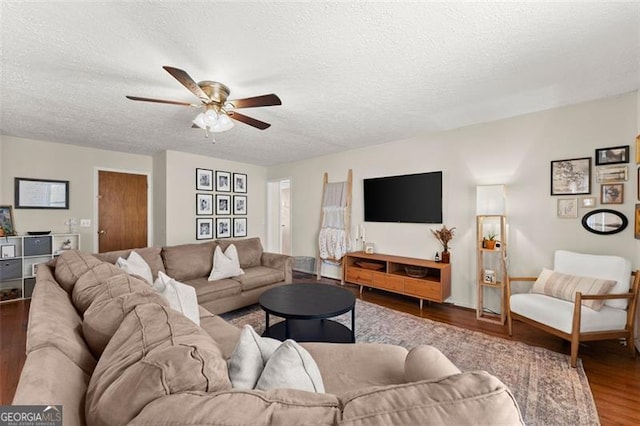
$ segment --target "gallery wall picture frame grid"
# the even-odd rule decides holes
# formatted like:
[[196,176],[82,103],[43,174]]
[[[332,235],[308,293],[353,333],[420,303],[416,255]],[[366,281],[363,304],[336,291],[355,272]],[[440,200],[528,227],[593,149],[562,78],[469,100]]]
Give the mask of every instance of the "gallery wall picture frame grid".
[[232,223],[230,217],[223,218],[216,218],[216,239],[230,238],[232,235],[232,231],[231,227]]
[[213,194],[201,193],[196,193],[196,215],[213,215]]
[[628,166],[624,165],[623,166],[615,165],[613,166],[608,166],[598,167],[596,170],[596,182],[601,183],[628,181]]
[[242,237],[246,237],[247,235],[247,218],[245,217],[241,217],[239,218],[233,218],[233,237],[235,238]]
[[231,195],[220,194],[216,194],[215,199],[216,215],[230,215],[232,210],[231,203]]
[[247,174],[241,173],[233,173],[233,192],[236,193],[247,193]]
[[218,192],[231,192],[232,185],[231,178],[231,172],[216,170],[215,175],[215,190]]
[[551,177],[551,195],[570,195],[591,194],[591,157],[580,158],[561,160],[557,160],[551,161],[550,167]]
[[610,183],[608,184],[601,184],[601,195],[600,193],[601,200],[601,204],[624,204],[624,183]]
[[196,240],[204,240],[213,239],[213,218],[196,218]]
[[203,191],[213,191],[213,170],[201,168],[196,168],[196,190]]
[[241,195],[234,195],[233,198],[233,214],[236,215],[246,215],[247,213],[247,196]]
[[621,146],[602,148],[595,150],[595,166],[617,164],[629,163],[630,145]]

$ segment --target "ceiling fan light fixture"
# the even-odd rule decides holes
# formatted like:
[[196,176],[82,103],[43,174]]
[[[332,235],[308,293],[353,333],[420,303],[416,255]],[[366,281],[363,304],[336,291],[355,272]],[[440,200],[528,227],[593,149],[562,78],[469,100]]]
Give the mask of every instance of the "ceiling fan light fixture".
[[212,127],[211,126],[211,131],[218,133],[219,132],[223,132],[232,129],[234,126],[234,122],[230,119],[228,115],[224,114],[220,114],[218,117],[217,123]]
[[204,120],[204,113],[199,113],[193,121],[193,125],[194,124],[202,129],[206,130],[207,125]]
[[209,127],[212,128],[217,124],[218,120],[218,115],[215,110],[211,109],[209,109],[204,112],[203,122]]

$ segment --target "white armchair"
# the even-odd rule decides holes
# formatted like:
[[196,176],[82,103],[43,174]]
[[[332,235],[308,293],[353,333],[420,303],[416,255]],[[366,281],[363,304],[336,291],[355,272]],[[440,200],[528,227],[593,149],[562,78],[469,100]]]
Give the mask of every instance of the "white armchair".
[[[593,277],[616,282],[608,294],[583,294],[577,291],[572,302],[544,294],[534,293],[511,293],[511,283],[521,281],[536,281],[536,277],[510,277],[507,289],[507,316],[509,335],[512,335],[512,320],[519,320],[571,342],[571,366],[576,367],[579,343],[583,341],[606,340],[620,338],[624,338],[631,355],[635,357],[634,336],[634,322],[640,282],[640,271],[631,272],[631,264],[627,259],[617,256],[593,255],[557,250],[554,257],[554,272],[584,277]],[[605,301],[600,310],[595,310],[583,305],[583,301]]]

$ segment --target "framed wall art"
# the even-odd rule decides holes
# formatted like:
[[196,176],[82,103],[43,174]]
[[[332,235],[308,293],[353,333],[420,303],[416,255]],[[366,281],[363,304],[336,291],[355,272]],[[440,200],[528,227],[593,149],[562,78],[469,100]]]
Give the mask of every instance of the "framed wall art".
[[610,184],[601,184],[601,204],[623,204],[624,198],[624,184],[620,183],[614,183]]
[[628,224],[628,220],[625,215],[618,211],[607,209],[596,209],[585,214],[582,219],[582,224],[584,228],[590,232],[601,235],[609,235],[618,233],[623,231]]
[[634,234],[636,239],[640,239],[640,204],[636,204],[635,207],[635,234]]
[[12,258],[16,257],[16,246],[12,244],[13,245],[4,245],[0,247],[0,258],[4,259],[8,258]]
[[216,215],[227,215],[231,214],[231,195],[224,195],[216,194]]
[[196,215],[213,215],[213,194],[197,193],[196,196]]
[[596,166],[603,165],[618,164],[625,163],[629,163],[629,145],[623,146],[604,148],[595,150],[595,162]]
[[557,201],[557,216],[560,218],[577,218],[577,198],[559,198]]
[[640,133],[636,138],[636,164],[640,164]]
[[213,218],[196,218],[196,239],[199,240],[213,239]]
[[15,199],[15,207],[18,209],[69,209],[69,181],[57,180],[49,180],[25,178],[20,178],[16,177],[14,181],[15,185],[14,195]]
[[238,173],[233,173],[233,192],[238,193],[247,193],[247,176],[246,174]]
[[598,167],[596,170],[596,181],[599,183],[626,181],[628,180],[628,166],[610,166],[606,167]]
[[596,206],[596,197],[582,197],[581,200],[581,207],[584,208],[592,208]]
[[0,226],[4,231],[5,235],[10,236],[16,235],[15,227],[14,223],[13,214],[13,210],[11,205],[4,205],[0,207]]
[[551,195],[566,195],[587,194],[591,194],[591,157],[551,161]]
[[216,218],[216,238],[227,238],[231,237],[231,218]]
[[215,171],[215,187],[216,191],[221,192],[231,192],[231,173],[224,171]]
[[234,218],[233,221],[233,236],[236,237],[246,237],[247,235],[247,218]]
[[233,214],[236,215],[246,215],[247,213],[247,196],[238,195],[234,195],[233,198]]
[[196,190],[204,190],[213,191],[213,170],[200,168],[196,168]]

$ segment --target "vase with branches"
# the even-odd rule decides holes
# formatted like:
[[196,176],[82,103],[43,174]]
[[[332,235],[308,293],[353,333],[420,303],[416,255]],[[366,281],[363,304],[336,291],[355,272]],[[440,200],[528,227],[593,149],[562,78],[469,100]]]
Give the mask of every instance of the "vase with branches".
[[442,228],[435,230],[431,230],[432,233],[442,246],[443,250],[441,255],[441,259],[443,263],[449,263],[450,256],[449,251],[449,243],[453,238],[455,234],[454,230],[456,229],[455,227],[449,228],[443,224]]

